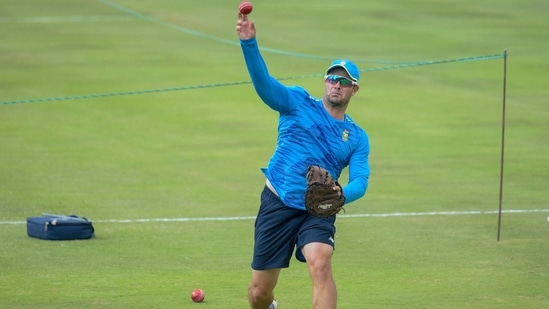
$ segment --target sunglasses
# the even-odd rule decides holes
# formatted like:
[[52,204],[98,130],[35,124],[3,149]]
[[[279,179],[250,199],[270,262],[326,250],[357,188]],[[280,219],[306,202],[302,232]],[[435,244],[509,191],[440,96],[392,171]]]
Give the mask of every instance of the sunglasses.
[[326,75],[325,78],[325,80],[329,82],[331,84],[335,84],[339,82],[341,87],[351,87],[355,85],[357,85],[359,84],[345,77],[337,75]]

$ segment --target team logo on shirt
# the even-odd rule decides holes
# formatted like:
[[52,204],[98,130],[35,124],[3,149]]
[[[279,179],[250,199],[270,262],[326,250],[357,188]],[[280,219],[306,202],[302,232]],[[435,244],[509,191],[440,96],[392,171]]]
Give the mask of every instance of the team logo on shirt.
[[349,131],[346,129],[345,129],[342,134],[342,140],[345,142],[349,141],[348,140],[349,135]]

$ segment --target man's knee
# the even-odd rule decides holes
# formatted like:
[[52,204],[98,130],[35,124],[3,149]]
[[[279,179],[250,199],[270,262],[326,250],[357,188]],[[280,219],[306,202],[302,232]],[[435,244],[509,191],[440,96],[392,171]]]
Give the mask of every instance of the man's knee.
[[260,284],[251,283],[248,288],[248,292],[249,298],[255,302],[262,302],[271,298],[273,294],[273,290],[266,286],[258,285]]
[[333,248],[329,245],[318,243],[312,243],[306,245],[303,250],[311,276],[315,279],[323,280],[332,278],[332,269],[331,260],[333,252]]
[[277,282],[280,271],[280,269],[271,269],[273,270],[259,271],[254,270],[252,273],[252,280],[248,288],[248,297],[251,303],[264,303],[273,301],[274,294],[273,292]]

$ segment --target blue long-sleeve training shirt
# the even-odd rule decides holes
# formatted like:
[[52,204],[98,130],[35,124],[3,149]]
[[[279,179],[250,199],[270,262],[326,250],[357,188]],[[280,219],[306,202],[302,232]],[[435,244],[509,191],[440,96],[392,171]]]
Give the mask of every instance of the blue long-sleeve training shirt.
[[307,170],[310,165],[318,165],[325,168],[337,180],[343,169],[349,165],[349,177],[347,185],[343,187],[343,193],[346,198],[346,203],[353,202],[364,195],[368,186],[368,181],[370,173],[368,158],[370,150],[369,138],[366,132],[356,124],[346,114],[344,120],[334,119],[325,109],[321,99],[315,98],[308,94],[306,90],[298,86],[286,86],[270,76],[265,63],[260,53],[256,39],[240,40],[247,68],[255,89],[260,98],[272,109],[279,112],[278,137],[276,150],[270,159],[266,168],[262,168],[263,172],[286,205],[298,209],[305,209],[304,198],[307,183],[305,178]]

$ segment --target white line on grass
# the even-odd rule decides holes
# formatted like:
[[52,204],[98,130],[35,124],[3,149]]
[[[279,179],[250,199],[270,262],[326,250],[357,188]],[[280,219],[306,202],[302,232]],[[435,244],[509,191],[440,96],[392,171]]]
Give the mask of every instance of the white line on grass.
[[124,15],[101,15],[97,16],[47,16],[25,17],[0,17],[0,23],[67,23],[90,22],[95,22],[118,21],[129,21],[136,20],[136,18],[132,16]]
[[[241,216],[237,217],[214,217],[182,218],[154,218],[132,219],[116,219],[94,220],[90,220],[95,223],[137,223],[160,222],[181,222],[204,221],[231,221],[254,220],[256,216]],[[452,211],[430,212],[410,212],[406,213],[402,212],[392,213],[370,214],[338,215],[338,218],[353,218],[376,217],[399,217],[422,216],[437,216],[460,215],[472,215],[497,214],[498,210],[484,211],[474,211]],[[529,210],[503,210],[502,213],[510,214],[517,213],[534,213],[549,212],[549,209],[533,209]],[[25,224],[27,221],[0,221],[0,225],[17,224]]]

